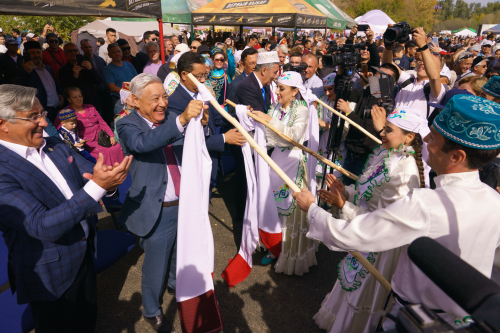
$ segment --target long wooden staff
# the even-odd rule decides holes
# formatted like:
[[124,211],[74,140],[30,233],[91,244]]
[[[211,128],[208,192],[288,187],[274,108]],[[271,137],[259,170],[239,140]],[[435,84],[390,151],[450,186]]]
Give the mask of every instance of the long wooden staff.
[[353,126],[360,130],[360,131],[369,137],[380,145],[382,144],[381,140],[380,140],[366,130],[355,122],[336,110],[331,107],[322,101],[318,98],[316,101],[324,107],[331,111],[335,114],[343,119]]
[[[259,122],[270,129],[282,138],[288,142],[299,148],[304,151],[313,156],[322,162],[337,170],[343,174],[354,180],[356,180],[358,177],[347,170],[341,167],[310,149],[295,141],[290,138],[281,132],[276,128],[264,120],[259,118],[250,112],[247,111],[247,115],[252,118],[256,121]],[[226,98],[226,103],[234,107],[236,107],[235,103],[227,99]]]
[[[232,124],[245,138],[252,147],[269,165],[293,192],[300,192],[300,188],[284,173],[281,169],[254,140],[235,118],[227,113],[215,99],[209,101],[224,118]],[[354,251],[350,251],[351,254],[379,281],[386,290],[390,291],[391,287],[390,283],[371,265],[371,263],[358,252]],[[189,72],[188,76],[191,81],[197,86],[201,83]]]

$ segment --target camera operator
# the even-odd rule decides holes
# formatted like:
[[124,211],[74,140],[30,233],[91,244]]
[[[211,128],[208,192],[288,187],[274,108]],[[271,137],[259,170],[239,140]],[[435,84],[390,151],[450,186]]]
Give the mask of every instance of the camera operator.
[[[385,124],[385,116],[382,123],[373,120],[370,113],[364,113],[367,106],[369,110],[374,105],[378,105],[379,99],[371,94],[369,86],[364,89],[352,89],[349,97],[349,101],[345,101],[341,99],[338,102],[338,109],[346,113],[349,118],[361,126],[376,137],[380,138],[380,133]],[[345,142],[345,145],[348,151],[345,160],[344,168],[356,175],[361,175],[367,157],[378,144],[355,127],[350,126]],[[399,72],[396,65],[390,63],[381,65],[381,70],[394,78],[394,82],[397,82],[399,78]],[[355,181],[347,177],[343,177],[345,185],[353,185]],[[350,111],[349,102],[356,104],[353,112]],[[380,75],[377,71],[375,75]],[[369,72],[369,76],[373,75]]]
[[[427,162],[437,173],[435,190],[423,188],[417,189],[384,209],[378,209],[370,213],[357,216],[349,221],[333,218],[331,214],[316,205],[314,196],[306,190],[292,194],[301,210],[308,211],[309,231],[306,237],[320,241],[333,251],[351,251],[380,252],[408,245],[417,238],[425,236],[434,239],[486,276],[491,276],[495,252],[500,243],[500,224],[496,223],[500,197],[496,191],[480,181],[478,170],[494,159],[500,152],[500,138],[491,136],[486,139],[473,134],[486,121],[496,128],[500,127],[500,105],[480,97],[455,95],[434,120],[430,133],[423,139],[428,145],[429,158]],[[391,312],[394,316],[403,305],[422,303],[452,325],[462,325],[468,314],[441,290],[410,261],[407,251],[402,250],[396,270],[391,280],[392,290],[396,300]],[[338,181],[329,190],[336,207],[342,207],[353,193],[350,188],[344,188]],[[488,109],[490,113],[474,111]]]
[[[417,61],[416,76],[399,70],[400,74],[398,82],[400,89],[395,99],[395,107],[407,106],[419,109],[427,119],[428,119],[434,108],[427,105],[428,102],[435,103],[439,102],[446,92],[445,86],[441,83],[440,74],[442,63],[441,54],[432,54],[427,43],[427,37],[422,27],[413,29],[412,39],[416,42],[418,47],[417,52],[421,52],[422,61]],[[393,54],[388,45],[383,54],[383,63],[393,63]],[[389,28],[393,27],[390,23]]]
[[[366,47],[360,50],[361,58],[361,62],[357,66],[357,70],[361,71],[363,65],[368,65],[368,71],[372,71],[372,73],[376,73],[371,69],[371,65],[372,66],[380,67],[380,57],[377,48],[376,43],[373,42],[374,34],[370,28],[365,31],[366,37]],[[350,33],[348,40],[347,39],[346,44],[353,44],[356,34],[358,33],[357,26],[354,26]],[[355,75],[353,80],[354,82],[353,89],[362,89],[363,87],[360,81],[361,80],[358,74]]]

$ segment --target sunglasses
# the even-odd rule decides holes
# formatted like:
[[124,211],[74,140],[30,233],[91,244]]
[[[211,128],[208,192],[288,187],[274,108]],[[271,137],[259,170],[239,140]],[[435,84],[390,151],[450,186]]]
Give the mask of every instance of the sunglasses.
[[151,41],[155,41],[155,43],[158,39],[157,38],[153,38],[152,40],[151,38]]
[[216,58],[218,59],[214,59],[214,62],[224,62],[224,58]]
[[123,51],[130,51],[131,49],[131,47],[129,46],[128,47],[124,47],[120,49]]
[[53,40],[49,40],[48,43],[58,43],[60,42],[56,39],[51,39]]
[[65,51],[65,52],[72,53],[79,53],[79,50],[77,49],[68,49],[66,50]]
[[197,50],[198,47],[196,46],[191,46],[190,49],[193,50]]

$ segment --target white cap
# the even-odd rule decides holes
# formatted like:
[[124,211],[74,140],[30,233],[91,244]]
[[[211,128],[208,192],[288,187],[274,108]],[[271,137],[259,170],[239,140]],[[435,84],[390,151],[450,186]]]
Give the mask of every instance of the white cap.
[[278,63],[278,65],[280,61],[279,60],[278,52],[276,51],[272,51],[270,52],[266,52],[258,53],[257,64],[258,65],[263,64],[274,63]]
[[25,36],[28,38],[32,38],[36,35],[33,33],[29,33]]
[[190,51],[183,51],[175,55],[171,58],[169,67],[172,69],[175,69],[177,67],[177,63],[179,59],[184,53],[189,52]]
[[238,51],[236,51],[234,55],[235,60],[235,64],[238,65],[239,61],[240,63],[242,52],[244,51],[240,50]]
[[493,45],[493,42],[489,40],[485,40],[480,44],[483,45]]
[[3,32],[3,30],[4,29],[0,28],[0,32]]
[[180,52],[190,51],[190,49],[188,45],[184,43],[182,43],[178,44],[175,48],[175,51],[182,51]]
[[441,71],[440,73],[440,77],[441,76],[447,77],[450,81],[451,79],[451,70],[446,66],[448,65],[444,65],[444,66]]
[[481,46],[478,44],[476,44],[470,47],[469,48],[467,51],[471,52],[473,51],[477,51],[477,52],[481,51]]

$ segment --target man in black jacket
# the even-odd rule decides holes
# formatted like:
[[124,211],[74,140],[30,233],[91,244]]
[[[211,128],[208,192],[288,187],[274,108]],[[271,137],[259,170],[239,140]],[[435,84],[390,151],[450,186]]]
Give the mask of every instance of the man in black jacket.
[[[350,113],[349,103],[341,99],[339,100],[338,109],[348,114],[348,118],[354,121],[376,137],[380,139],[380,133],[374,127],[373,121],[369,112],[365,112],[365,109],[371,110],[372,106],[378,103],[378,98],[371,95],[369,85],[364,89],[353,89],[349,97],[349,101],[357,104],[354,111]],[[370,138],[353,126],[350,126],[345,142],[345,145],[348,151],[343,167],[356,175],[361,175],[365,162],[368,156],[378,144]],[[381,70],[393,77],[395,83],[399,78],[399,72],[395,65],[391,64],[385,64],[381,66]],[[354,184],[354,181],[347,177],[344,180],[345,185]]]
[[0,54],[0,84],[18,84],[23,68],[23,56],[18,54],[18,45],[16,40],[11,38],[7,38],[5,45],[8,51],[5,53]]

